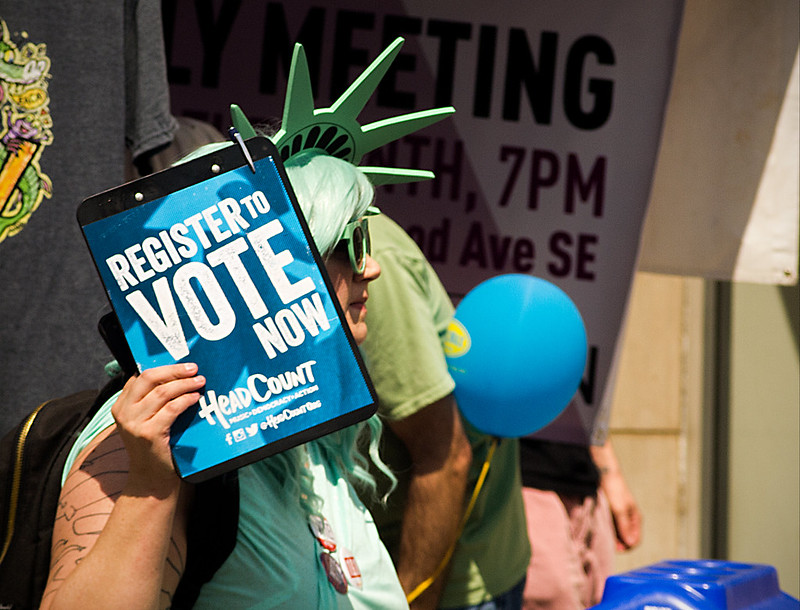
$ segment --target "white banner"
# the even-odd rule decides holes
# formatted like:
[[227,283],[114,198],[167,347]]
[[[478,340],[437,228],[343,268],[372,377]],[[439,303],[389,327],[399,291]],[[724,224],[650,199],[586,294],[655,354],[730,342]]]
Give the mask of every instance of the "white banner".
[[498,0],[493,3],[347,0],[329,9],[298,0],[286,2],[215,3],[213,12],[193,3],[165,4],[165,27],[174,113],[205,119],[226,130],[228,104],[237,102],[253,120],[280,116],[290,49],[295,40],[304,44],[316,89],[317,108],[328,106],[391,39],[401,34],[408,41],[361,119],[362,123],[411,111],[452,104],[457,110],[454,117],[378,151],[367,163],[433,169],[436,182],[379,188],[378,205],[403,225],[420,244],[456,300],[484,279],[502,273],[527,273],[556,283],[576,302],[586,324],[590,349],[584,380],[569,409],[541,434],[548,438],[584,442],[605,425],[600,412],[637,257],[640,232],[649,195],[670,82],[682,10],[682,1],[618,2]]

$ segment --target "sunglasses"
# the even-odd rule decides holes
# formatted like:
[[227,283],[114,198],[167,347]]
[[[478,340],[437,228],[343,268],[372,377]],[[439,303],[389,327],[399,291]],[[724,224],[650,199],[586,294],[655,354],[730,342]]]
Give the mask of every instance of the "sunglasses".
[[371,245],[367,217],[363,217],[347,224],[344,229],[336,248],[346,248],[351,266],[353,270],[356,274],[363,274],[366,268],[366,256],[371,253]]

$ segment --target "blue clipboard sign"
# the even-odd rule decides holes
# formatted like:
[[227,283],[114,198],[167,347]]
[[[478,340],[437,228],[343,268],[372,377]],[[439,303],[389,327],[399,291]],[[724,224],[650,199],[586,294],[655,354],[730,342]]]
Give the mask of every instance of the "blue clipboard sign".
[[172,454],[179,476],[195,483],[366,419],[377,410],[374,390],[273,143],[258,136],[245,142],[257,171],[251,171],[240,148],[232,146],[94,196],[81,203],[77,216],[88,246],[139,371],[176,362],[196,362],[208,382],[199,403],[182,414],[171,429]]

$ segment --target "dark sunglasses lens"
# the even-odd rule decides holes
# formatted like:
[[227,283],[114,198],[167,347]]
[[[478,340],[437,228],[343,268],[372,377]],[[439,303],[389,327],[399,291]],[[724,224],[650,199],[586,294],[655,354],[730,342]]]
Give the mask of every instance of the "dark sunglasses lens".
[[364,250],[365,254],[371,254],[371,240],[368,221],[366,218],[361,225],[363,232],[364,246]]
[[353,266],[357,272],[363,271],[365,259],[365,237],[361,226],[358,225],[354,227],[352,238]]

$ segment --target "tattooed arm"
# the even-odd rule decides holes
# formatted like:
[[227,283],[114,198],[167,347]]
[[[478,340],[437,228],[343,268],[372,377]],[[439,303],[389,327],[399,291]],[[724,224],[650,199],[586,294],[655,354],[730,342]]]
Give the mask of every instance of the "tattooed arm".
[[197,401],[204,379],[196,375],[196,365],[179,364],[149,370],[128,382],[112,410],[117,423],[102,434],[85,449],[71,470],[62,490],[54,526],[50,574],[41,609],[71,608],[168,608],[183,571],[186,545],[186,519],[189,499],[187,486],[182,485],[172,466],[168,442],[170,425],[181,412]]

